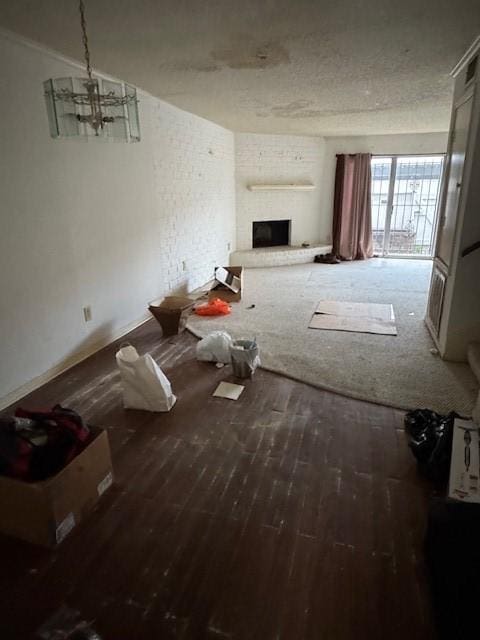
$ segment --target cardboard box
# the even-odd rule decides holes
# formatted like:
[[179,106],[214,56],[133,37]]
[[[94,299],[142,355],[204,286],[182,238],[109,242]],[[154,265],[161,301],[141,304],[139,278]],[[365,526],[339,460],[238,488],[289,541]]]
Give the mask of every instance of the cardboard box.
[[480,503],[480,470],[479,447],[479,426],[472,421],[455,418],[453,432],[448,497],[455,500],[473,503]]
[[224,285],[216,281],[210,290],[208,298],[210,300],[215,298],[219,298],[228,302],[237,302],[241,300],[243,287],[243,267],[238,266],[223,267],[226,271],[240,279],[240,286],[239,290],[236,294]]
[[31,483],[0,476],[0,532],[40,545],[52,547],[60,543],[77,524],[82,521],[98,500],[113,482],[113,473],[107,432],[99,429],[92,429],[94,438],[87,447],[56,475],[43,481]]

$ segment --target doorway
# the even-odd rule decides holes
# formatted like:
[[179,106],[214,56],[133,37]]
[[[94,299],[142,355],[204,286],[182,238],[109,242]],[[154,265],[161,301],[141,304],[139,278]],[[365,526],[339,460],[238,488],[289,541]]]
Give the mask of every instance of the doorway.
[[438,208],[444,155],[413,155],[411,156],[374,156],[371,161],[372,176],[371,189],[372,211],[372,229],[374,253],[383,257],[391,256],[425,258],[433,258],[438,220]]

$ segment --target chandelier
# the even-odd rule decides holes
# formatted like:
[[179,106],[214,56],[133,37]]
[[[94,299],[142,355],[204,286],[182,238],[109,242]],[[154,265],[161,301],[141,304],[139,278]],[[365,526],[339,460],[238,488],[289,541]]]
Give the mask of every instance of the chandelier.
[[50,79],[44,82],[44,87],[50,131],[52,138],[91,137],[105,140],[135,142],[140,141],[140,134],[137,93],[134,87],[124,83],[93,77],[91,67],[85,16],[84,0],[79,0],[79,8],[83,40],[87,78],[74,77]]

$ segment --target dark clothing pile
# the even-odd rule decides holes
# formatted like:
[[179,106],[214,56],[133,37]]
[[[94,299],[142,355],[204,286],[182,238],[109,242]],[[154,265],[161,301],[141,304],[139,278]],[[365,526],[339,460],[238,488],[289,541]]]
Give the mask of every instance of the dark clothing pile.
[[76,412],[56,404],[51,410],[34,411],[17,408],[13,416],[0,418],[0,474],[25,481],[40,481],[56,474],[77,455],[84,449],[91,439],[90,429]]
[[314,260],[315,263],[333,264],[337,264],[341,262],[341,260],[333,253],[329,253],[325,254],[319,254],[315,255]]

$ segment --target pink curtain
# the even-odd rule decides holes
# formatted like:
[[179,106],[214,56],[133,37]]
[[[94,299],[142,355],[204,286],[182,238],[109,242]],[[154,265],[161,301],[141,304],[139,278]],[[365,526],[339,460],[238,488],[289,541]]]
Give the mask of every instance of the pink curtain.
[[370,258],[373,254],[372,228],[371,217],[371,197],[370,193],[371,181],[371,154],[358,154],[344,155],[337,155],[334,202],[333,225],[333,253],[342,260],[356,260]]

